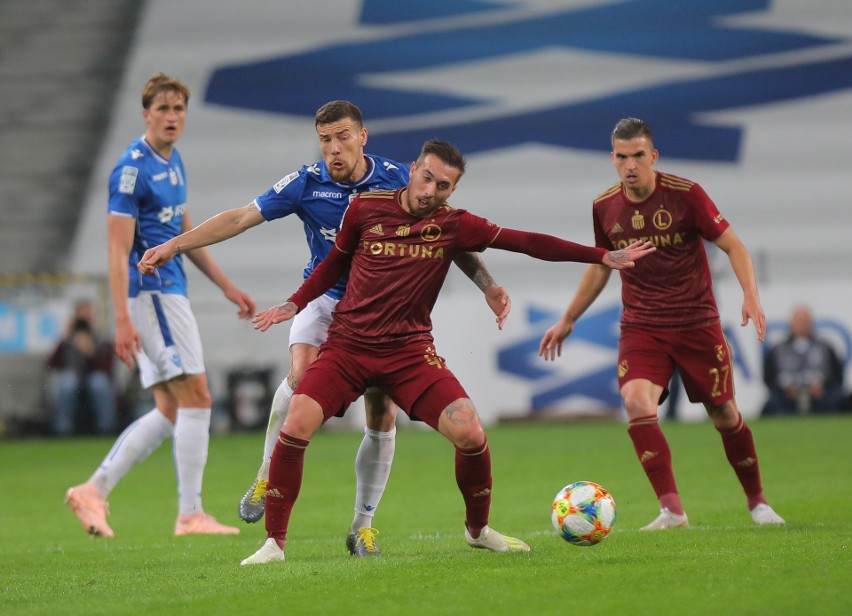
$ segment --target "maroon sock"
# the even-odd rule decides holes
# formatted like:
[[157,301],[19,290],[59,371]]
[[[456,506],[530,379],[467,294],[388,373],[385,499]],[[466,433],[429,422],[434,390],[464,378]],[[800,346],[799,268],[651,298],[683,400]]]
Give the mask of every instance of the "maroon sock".
[[464,499],[466,510],[466,526],[472,537],[477,538],[482,530],[488,523],[491,499],[491,492],[492,484],[490,451],[486,440],[481,446],[464,449],[456,447],[455,459],[456,481]]
[[640,418],[630,422],[628,432],[633,442],[635,451],[662,507],[666,508],[678,515],[683,515],[684,511],[678,494],[671,461],[671,453],[666,439],[659,425],[656,415]]
[[282,431],[273,452],[269,472],[269,480],[265,496],[265,524],[268,538],[274,538],[281,548],[286,538],[290,515],[294,504],[298,496],[302,482],[305,450],[311,441],[289,436]]
[[747,498],[749,510],[760,504],[767,502],[763,494],[759,468],[753,434],[740,415],[738,424],[733,428],[725,430],[719,430],[727,458],[734,470],[742,486]]

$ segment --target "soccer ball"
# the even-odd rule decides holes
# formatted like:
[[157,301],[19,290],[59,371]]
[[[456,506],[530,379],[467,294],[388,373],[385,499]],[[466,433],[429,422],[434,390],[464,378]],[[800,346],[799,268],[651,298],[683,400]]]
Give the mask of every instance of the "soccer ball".
[[588,546],[600,543],[608,536],[616,520],[616,507],[613,497],[606,489],[595,483],[587,481],[578,481],[565,487],[556,494],[552,506],[552,523],[562,538],[572,544],[580,546]]

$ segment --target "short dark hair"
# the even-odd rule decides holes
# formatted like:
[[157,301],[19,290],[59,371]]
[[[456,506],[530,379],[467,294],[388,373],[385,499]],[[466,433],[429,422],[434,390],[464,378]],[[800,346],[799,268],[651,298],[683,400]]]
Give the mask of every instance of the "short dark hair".
[[162,72],[157,72],[146,83],[143,89],[142,96],[142,103],[143,109],[149,109],[155,97],[160,93],[166,91],[173,91],[184,97],[185,104],[188,105],[190,94],[190,89],[180,80],[169,76]]
[[631,117],[622,119],[616,124],[611,137],[611,141],[620,140],[630,140],[639,137],[645,137],[653,146],[653,135],[650,126],[640,119]]
[[315,126],[330,124],[346,118],[351,119],[359,128],[363,127],[362,115],[360,109],[352,102],[341,100],[334,100],[323,105],[315,112]]
[[449,142],[437,140],[427,140],[423,145],[418,160],[422,160],[427,155],[433,155],[449,166],[459,170],[459,174],[458,179],[460,179],[464,173],[466,168],[466,160],[458,148]]

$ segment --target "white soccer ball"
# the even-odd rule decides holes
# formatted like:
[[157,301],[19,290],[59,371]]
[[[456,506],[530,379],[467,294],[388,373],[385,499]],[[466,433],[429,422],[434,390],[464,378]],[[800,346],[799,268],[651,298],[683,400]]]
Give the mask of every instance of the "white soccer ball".
[[573,545],[584,546],[596,545],[604,540],[609,534],[616,520],[616,506],[612,495],[600,485],[589,481],[578,481],[565,487],[556,494],[552,506],[552,523],[561,537]]

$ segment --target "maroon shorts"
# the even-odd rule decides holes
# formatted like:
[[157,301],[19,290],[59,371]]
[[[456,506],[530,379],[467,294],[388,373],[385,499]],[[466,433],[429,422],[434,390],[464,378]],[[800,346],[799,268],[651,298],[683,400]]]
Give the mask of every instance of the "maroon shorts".
[[446,366],[444,359],[438,356],[433,343],[420,342],[397,348],[386,349],[361,345],[334,336],[321,346],[319,356],[308,368],[301,379],[295,393],[308,395],[322,406],[325,422],[331,417],[343,415],[350,404],[363,394],[368,387],[377,386],[413,419],[422,421],[436,429],[441,413],[452,401],[469,397],[454,375]]
[[666,389],[673,374],[674,366],[678,368],[689,401],[718,406],[734,398],[733,369],[731,352],[719,322],[708,326],[685,330],[660,330],[626,326],[622,328],[619,346],[618,375],[619,390],[628,381],[639,378],[648,380]]

